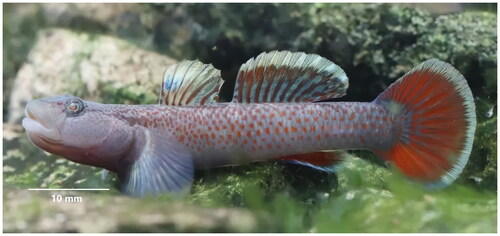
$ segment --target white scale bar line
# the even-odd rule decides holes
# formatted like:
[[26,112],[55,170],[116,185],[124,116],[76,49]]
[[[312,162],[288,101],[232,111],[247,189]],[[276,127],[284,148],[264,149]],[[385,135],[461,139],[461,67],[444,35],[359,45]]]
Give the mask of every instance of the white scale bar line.
[[58,188],[60,189],[50,188],[46,189],[44,188],[30,188],[27,190],[32,191],[106,191],[110,189],[108,188]]

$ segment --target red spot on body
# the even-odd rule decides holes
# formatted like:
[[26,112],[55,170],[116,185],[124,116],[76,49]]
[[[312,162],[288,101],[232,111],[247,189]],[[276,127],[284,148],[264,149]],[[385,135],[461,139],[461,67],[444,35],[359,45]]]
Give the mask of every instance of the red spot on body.
[[298,131],[297,127],[293,126],[291,127],[291,131],[295,133],[295,132],[299,132]]
[[267,128],[265,128],[265,133],[269,135],[270,134],[270,130],[267,126]]
[[311,132],[315,132],[315,128],[317,127],[314,126],[310,126],[310,130]]
[[257,130],[255,131],[257,136],[260,136],[261,135],[261,131],[259,130]]
[[355,113],[351,113],[348,119],[352,121],[355,117]]

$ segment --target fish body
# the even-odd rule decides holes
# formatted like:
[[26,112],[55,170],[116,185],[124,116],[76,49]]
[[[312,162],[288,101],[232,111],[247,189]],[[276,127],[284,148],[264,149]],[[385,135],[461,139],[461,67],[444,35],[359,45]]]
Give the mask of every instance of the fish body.
[[392,144],[395,131],[394,127],[404,118],[388,112],[381,106],[371,103],[329,102],[325,103],[253,103],[247,104],[223,103],[200,106],[180,106],[139,105],[132,106],[116,105],[104,105],[101,109],[108,112],[107,116],[119,117],[126,121],[128,127],[138,126],[154,129],[160,129],[172,134],[178,142],[186,146],[192,154],[195,165],[199,169],[238,164],[247,162],[260,161],[304,153],[309,153],[319,150],[346,149],[368,149],[385,146]]
[[193,170],[232,165],[239,165],[257,161],[278,160],[290,161],[328,171],[339,164],[344,157],[339,150],[363,149],[372,151],[386,160],[393,163],[408,177],[434,187],[442,187],[452,182],[464,168],[470,153],[476,123],[472,96],[464,78],[450,65],[434,59],[424,62],[397,81],[372,102],[319,102],[324,100],[342,96],[347,88],[347,77],[340,67],[321,57],[302,53],[272,52],[252,59],[240,68],[232,103],[217,103],[218,91],[222,83],[219,72],[212,67],[195,61],[184,61],[166,70],[159,105],[123,105],[93,103],[68,95],[36,100],[28,103],[23,124],[31,141],[41,148],[79,163],[101,167],[117,173],[122,182],[124,191],[137,196],[167,192],[180,192],[190,188],[193,178]]

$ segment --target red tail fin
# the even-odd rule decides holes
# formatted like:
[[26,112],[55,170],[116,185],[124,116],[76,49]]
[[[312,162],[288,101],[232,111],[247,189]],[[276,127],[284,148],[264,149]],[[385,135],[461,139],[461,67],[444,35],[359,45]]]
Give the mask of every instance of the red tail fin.
[[389,112],[400,114],[405,120],[398,140],[391,148],[384,150],[373,150],[380,156],[392,162],[401,170],[403,174],[412,179],[427,183],[429,187],[440,187],[448,185],[455,180],[462,171],[468,160],[472,147],[476,123],[475,107],[471,91],[464,77],[451,65],[435,59],[430,59],[417,66],[393,84],[373,101],[386,107]]

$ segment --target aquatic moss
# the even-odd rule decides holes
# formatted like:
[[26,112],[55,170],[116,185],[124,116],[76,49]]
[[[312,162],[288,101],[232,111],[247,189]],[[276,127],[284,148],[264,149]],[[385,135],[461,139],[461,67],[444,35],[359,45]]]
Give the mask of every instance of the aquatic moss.
[[105,83],[101,82],[99,86],[100,88],[100,102],[104,103],[113,104],[153,104],[158,103],[158,95],[152,93],[143,87],[130,85],[130,84],[121,86],[111,82]]

